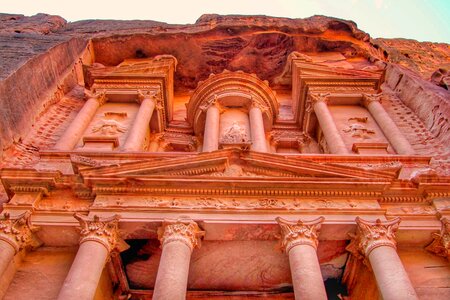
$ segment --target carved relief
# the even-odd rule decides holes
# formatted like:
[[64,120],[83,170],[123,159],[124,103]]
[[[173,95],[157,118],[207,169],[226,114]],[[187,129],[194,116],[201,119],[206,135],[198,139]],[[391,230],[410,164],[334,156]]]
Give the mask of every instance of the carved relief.
[[348,125],[348,128],[343,129],[343,132],[348,133],[353,137],[358,138],[366,139],[370,139],[371,135],[375,135],[375,131],[360,123],[367,123],[368,119],[367,117],[353,117],[348,119],[348,121],[355,121],[358,123],[352,123]]
[[127,118],[127,113],[106,112],[103,118],[98,121],[92,128],[92,133],[97,133],[103,135],[117,135],[126,131],[127,127],[122,124],[121,119]]
[[450,220],[446,218],[442,218],[441,221],[441,229],[440,233],[434,233],[432,234],[433,240],[425,249],[439,256],[450,258]]
[[11,217],[9,213],[4,213],[2,219],[0,219],[0,239],[8,243],[15,249],[16,253],[21,249],[29,247],[34,248],[40,247],[41,243],[37,237],[34,234],[39,228],[31,224],[31,212],[28,211],[24,213],[17,216]]
[[199,227],[195,222],[189,219],[179,219],[177,220],[164,220],[162,227],[158,227],[158,239],[160,240],[162,248],[169,243],[178,241],[185,244],[192,250],[197,247],[200,247],[201,243],[201,238],[206,234]]
[[382,221],[378,218],[375,222],[371,221],[367,221],[357,217],[356,222],[357,225],[356,234],[350,234],[352,240],[346,249],[356,257],[361,259],[368,256],[372,250],[378,247],[384,246],[396,248],[395,233],[399,226],[400,218],[396,218],[389,221]]
[[250,140],[244,127],[243,127],[236,121],[232,123],[232,124],[229,128],[225,129],[225,130],[222,136],[221,135],[220,143],[225,144],[234,144],[249,143]]
[[308,245],[313,247],[317,250],[318,242],[318,236],[321,225],[325,218],[321,217],[314,220],[303,222],[305,221],[300,220],[296,222],[291,222],[283,219],[277,216],[276,220],[280,226],[281,231],[281,235],[280,240],[282,249],[288,254],[290,249],[298,245]]
[[84,242],[91,241],[97,242],[103,245],[110,252],[116,248],[119,252],[126,250],[129,246],[120,238],[118,230],[119,216],[117,215],[107,218],[101,218],[95,214],[93,218],[75,213],[74,216],[80,223],[81,227],[80,236],[80,244]]

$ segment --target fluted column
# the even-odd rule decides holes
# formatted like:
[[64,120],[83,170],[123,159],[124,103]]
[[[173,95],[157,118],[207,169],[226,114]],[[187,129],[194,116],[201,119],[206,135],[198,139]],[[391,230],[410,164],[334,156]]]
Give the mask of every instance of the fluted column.
[[429,244],[425,249],[435,254],[440,256],[445,257],[449,260],[450,260],[450,220],[446,218],[442,218],[441,221],[441,228],[440,233],[434,233],[432,234],[433,240],[430,245]]
[[323,217],[310,221],[304,222],[300,220],[297,222],[291,222],[278,217],[277,221],[281,228],[281,244],[283,249],[288,255],[295,297],[296,300],[301,299],[327,299],[323,278],[321,273],[319,261],[317,256],[318,236],[318,232],[324,219]]
[[142,145],[144,141],[146,133],[149,129],[149,124],[156,105],[157,99],[156,93],[144,93],[138,90],[138,99],[140,102],[140,107],[138,112],[135,118],[123,148],[124,151],[138,151],[142,150]]
[[16,254],[23,248],[29,247],[34,248],[38,247],[41,243],[34,234],[38,229],[38,227],[32,226],[30,218],[32,214],[28,211],[17,216],[12,217],[6,212],[0,220],[0,277],[4,273]]
[[93,300],[103,269],[111,251],[115,249],[122,251],[128,247],[123,240],[120,239],[118,232],[118,224],[119,218],[117,215],[109,218],[100,218],[96,216],[92,218],[85,216],[75,214],[75,218],[80,222],[81,228],[80,246],[71,267],[58,296],[58,300]]
[[104,91],[93,94],[87,93],[88,99],[80,111],[59,140],[53,148],[57,150],[68,151],[72,150],[81,138],[82,135],[92,120],[98,108],[106,102],[106,96]]
[[162,249],[162,253],[161,257],[154,289],[153,300],[184,300],[186,297],[187,284],[190,260],[191,254],[194,248],[200,246],[200,239],[204,234],[193,220],[166,220],[158,230],[158,234]]
[[216,100],[213,100],[206,108],[206,117],[204,133],[203,142],[203,147],[202,152],[209,152],[213,151],[218,150],[219,142],[219,133],[220,115],[220,111]]
[[262,112],[263,108],[254,100],[249,110],[249,115],[251,134],[252,139],[251,150],[261,152],[268,152],[267,145],[264,128],[263,117]]
[[409,155],[413,155],[415,152],[410,144],[387,113],[381,104],[381,94],[363,94],[363,103],[377,123],[390,143],[398,154]]
[[405,300],[418,299],[414,289],[399,257],[396,250],[395,232],[398,228],[400,222],[399,218],[384,222],[377,218],[376,222],[363,220],[357,216],[356,220],[357,226],[356,234],[347,248],[352,254],[359,258],[365,258],[369,260],[372,269],[383,300]]
[[329,149],[332,154],[348,154],[349,152],[337,128],[333,118],[328,108],[327,103],[328,98],[329,94],[310,94],[310,100],[312,101],[312,105],[323,133]]

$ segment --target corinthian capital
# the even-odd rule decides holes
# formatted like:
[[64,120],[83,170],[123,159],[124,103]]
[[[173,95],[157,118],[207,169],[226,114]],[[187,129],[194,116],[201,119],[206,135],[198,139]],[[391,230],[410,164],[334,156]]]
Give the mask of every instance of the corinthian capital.
[[9,213],[4,213],[3,217],[0,220],[0,239],[8,243],[15,249],[16,253],[21,249],[29,247],[34,248],[38,247],[42,244],[34,234],[39,228],[31,224],[31,213],[28,211],[18,216],[11,217]]
[[381,102],[381,94],[371,94],[363,93],[363,100],[362,104],[366,107],[368,107],[369,104],[373,102]]
[[137,93],[137,98],[139,103],[142,103],[143,100],[148,99],[152,100],[155,104],[156,105],[160,100],[161,99],[159,91],[146,91],[138,90]]
[[367,221],[357,217],[356,220],[357,226],[356,235],[351,235],[352,239],[347,249],[349,251],[358,258],[367,257],[373,249],[382,246],[386,246],[396,248],[395,233],[399,227],[400,219],[399,217],[389,221],[382,221],[378,218],[375,222],[371,221]]
[[185,220],[180,219],[176,220],[164,220],[163,225],[158,228],[158,237],[161,243],[162,247],[169,243],[177,241],[181,242],[185,244],[192,250],[197,247],[200,247],[201,239],[205,234],[199,227],[195,222],[189,219]]
[[96,215],[93,218],[75,213],[74,216],[80,223],[81,227],[80,236],[80,244],[84,242],[91,241],[97,242],[101,244],[110,252],[116,248],[119,252],[125,250],[129,246],[120,238],[118,230],[118,225],[120,216],[116,215],[106,218],[101,218]]
[[441,221],[441,229],[440,233],[434,233],[432,234],[433,240],[425,249],[440,256],[446,257],[450,259],[450,220],[446,218],[442,218]]
[[318,102],[323,102],[327,103],[329,99],[330,93],[310,93],[308,96],[309,101],[312,102],[313,105]]
[[100,105],[100,106],[104,104],[105,103],[107,99],[106,94],[106,90],[98,90],[94,92],[86,89],[84,90],[85,98],[86,99],[94,99],[98,101]]
[[276,220],[280,226],[281,230],[281,245],[283,250],[287,253],[289,253],[289,250],[295,246],[300,245],[308,245],[313,247],[317,250],[318,242],[318,236],[321,225],[325,218],[321,217],[314,220],[308,221],[303,221],[291,222],[283,219],[277,216]]

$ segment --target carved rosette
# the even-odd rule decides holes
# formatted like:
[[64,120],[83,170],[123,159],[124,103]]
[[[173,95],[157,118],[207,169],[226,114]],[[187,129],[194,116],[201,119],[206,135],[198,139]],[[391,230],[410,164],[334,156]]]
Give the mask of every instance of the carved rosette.
[[16,253],[20,251],[21,249],[30,247],[31,248],[38,248],[41,244],[40,240],[34,234],[39,228],[31,224],[31,212],[28,211],[24,213],[17,216],[11,217],[9,213],[4,213],[3,218],[0,219],[0,240],[4,241],[8,243],[15,249]]
[[281,236],[280,240],[282,249],[287,253],[294,247],[300,245],[308,245],[314,247],[317,251],[319,230],[324,219],[322,216],[314,220],[304,222],[300,220],[296,222],[291,222],[283,219],[277,216],[276,220],[280,226],[281,230]]
[[368,107],[369,104],[373,102],[380,102],[381,104],[381,94],[373,94],[363,93],[363,99],[362,103],[364,107]]
[[181,242],[185,244],[192,250],[197,247],[200,247],[201,243],[201,239],[206,233],[200,229],[196,222],[189,220],[183,220],[179,219],[177,220],[164,220],[163,225],[158,228],[158,237],[161,243],[162,248],[167,244],[173,242]]
[[432,234],[433,240],[425,249],[437,255],[449,258],[450,260],[450,220],[446,218],[442,218],[441,221],[441,229],[440,233],[434,233]]
[[101,244],[110,252],[113,250],[117,250],[120,252],[128,248],[128,245],[120,238],[118,230],[118,225],[120,216],[116,215],[106,218],[101,218],[96,215],[93,218],[75,213],[74,216],[80,223],[81,227],[80,236],[80,244],[85,242],[92,241],[97,242]]
[[346,249],[356,257],[360,259],[368,257],[371,251],[378,247],[385,246],[396,249],[395,233],[399,226],[400,218],[396,218],[388,221],[382,221],[378,218],[375,222],[371,221],[367,221],[357,217],[356,219],[357,227],[356,234],[351,235],[352,239]]

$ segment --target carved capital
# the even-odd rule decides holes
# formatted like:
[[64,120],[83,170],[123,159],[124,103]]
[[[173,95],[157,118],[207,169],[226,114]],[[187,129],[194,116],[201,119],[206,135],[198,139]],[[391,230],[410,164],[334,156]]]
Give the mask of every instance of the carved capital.
[[209,107],[214,106],[218,107],[218,98],[217,94],[214,94],[214,97],[211,98],[204,102],[199,108],[202,112],[206,112],[207,111]]
[[91,99],[95,99],[99,104],[101,106],[107,101],[106,92],[106,90],[99,90],[95,92],[95,93],[89,90],[85,89],[84,93],[85,97],[86,100]]
[[261,101],[258,101],[252,98],[250,106],[250,109],[254,108],[258,108],[261,112],[262,113],[266,113],[264,112],[268,111],[268,107],[260,102]]
[[308,96],[308,100],[314,105],[319,102],[323,102],[327,104],[329,99],[330,93],[310,93]]
[[437,255],[445,257],[450,258],[450,220],[446,218],[442,218],[441,221],[441,229],[440,233],[434,233],[432,234],[433,240],[425,249]]
[[377,102],[381,103],[381,94],[370,94],[364,93],[362,94],[363,98],[362,102],[363,106],[367,108],[372,102]]
[[280,239],[282,248],[287,254],[294,247],[298,245],[308,245],[313,247],[317,250],[318,242],[318,236],[321,225],[325,218],[321,217],[314,220],[304,222],[300,220],[296,222],[291,222],[283,219],[277,216],[276,220],[280,226],[281,230],[281,235]]
[[154,102],[155,105],[158,105],[161,101],[160,92],[158,91],[146,91],[138,90],[137,93],[137,100],[140,104],[146,99],[148,99]]
[[378,218],[375,222],[371,221],[367,221],[357,217],[356,219],[357,227],[356,234],[351,235],[352,239],[350,243],[347,247],[348,251],[358,258],[368,257],[371,251],[377,247],[386,246],[396,249],[395,233],[399,226],[400,218],[396,218],[389,221],[382,221]]
[[120,238],[118,230],[118,225],[120,216],[116,215],[106,218],[101,218],[96,215],[93,218],[75,213],[74,216],[80,223],[81,227],[80,236],[80,244],[88,241],[92,241],[97,242],[101,244],[110,252],[113,250],[123,251],[128,248],[128,245]]
[[34,234],[39,228],[31,224],[31,212],[28,211],[18,216],[11,217],[9,213],[4,213],[3,216],[0,220],[0,239],[8,243],[15,249],[16,253],[20,251],[23,248],[37,248],[42,244]]
[[176,220],[164,220],[162,226],[158,228],[158,237],[161,243],[162,248],[167,244],[173,242],[181,242],[185,244],[192,250],[197,247],[200,247],[201,243],[201,239],[206,233],[200,229],[196,222],[189,219],[186,220],[180,219]]

